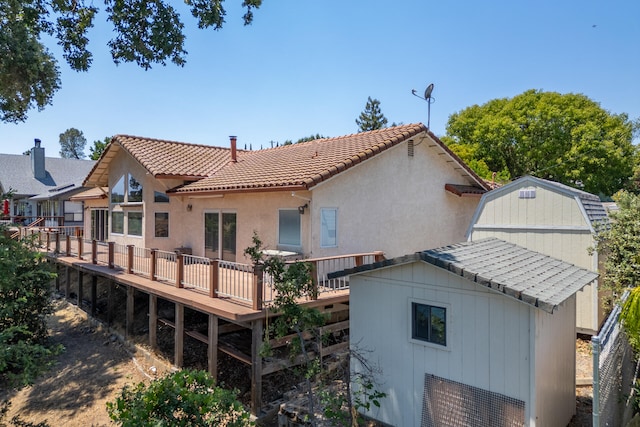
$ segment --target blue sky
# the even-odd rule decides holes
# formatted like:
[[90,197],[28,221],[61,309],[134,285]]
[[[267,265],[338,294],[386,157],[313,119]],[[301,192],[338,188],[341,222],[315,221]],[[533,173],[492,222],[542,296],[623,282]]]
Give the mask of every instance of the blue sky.
[[[86,154],[93,142],[119,133],[211,145],[228,146],[229,135],[237,135],[239,146],[268,147],[270,141],[294,140],[308,135],[339,136],[357,132],[356,118],[364,110],[368,95],[380,101],[381,110],[391,123],[427,122],[427,103],[411,94],[412,88],[421,94],[429,83],[435,83],[430,123],[435,134],[444,136],[449,116],[469,106],[535,89],[565,93],[582,93],[613,113],[626,113],[632,118],[640,117],[640,1],[545,0],[466,1],[447,0],[350,1],[340,0],[266,0],[256,12],[252,26],[243,27],[240,0],[226,0],[226,23],[222,30],[199,30],[186,8],[182,14],[186,32],[187,65],[183,68],[170,64],[145,71],[132,64],[114,65],[106,46],[112,32],[104,14],[100,14],[90,34],[94,63],[87,73],[75,73],[61,61],[62,88],[43,112],[32,110],[27,121],[21,124],[0,124],[0,152],[19,154],[33,147],[33,138],[40,138],[48,156],[59,156],[59,134],[72,127],[82,130],[87,140]],[[54,43],[48,45],[56,55],[60,51]]]

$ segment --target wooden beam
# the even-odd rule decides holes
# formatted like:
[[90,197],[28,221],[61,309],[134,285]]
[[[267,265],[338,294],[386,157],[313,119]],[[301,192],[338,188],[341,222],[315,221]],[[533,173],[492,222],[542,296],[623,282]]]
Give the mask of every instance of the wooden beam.
[[112,279],[108,281],[107,312],[107,325],[110,326],[113,319],[114,297],[114,289],[115,283]]
[[125,329],[127,337],[132,337],[134,331],[135,307],[135,301],[134,297],[135,289],[133,286],[127,286],[126,316],[126,325]]
[[65,299],[69,300],[70,291],[71,271],[71,267],[67,266],[65,268]]
[[77,273],[77,304],[78,308],[82,308],[83,285],[83,277],[84,275],[82,271],[78,270]]
[[149,344],[152,349],[157,349],[157,325],[158,321],[157,302],[157,296],[149,293]]
[[184,305],[176,302],[175,305],[175,328],[174,335],[175,339],[174,342],[174,365],[178,367],[178,368],[182,368],[184,363]]
[[97,275],[93,274],[91,277],[90,300],[90,306],[91,304],[90,312],[92,317],[96,317],[97,307],[97,283],[98,279]]
[[235,348],[223,343],[219,343],[218,348],[220,351],[248,365],[252,365],[252,360],[251,356],[245,354]]
[[259,415],[262,405],[262,358],[260,353],[263,337],[263,319],[259,319],[252,322],[252,330],[251,353],[252,360],[251,367],[251,413],[254,415]]
[[209,313],[208,330],[208,367],[209,373],[213,378],[217,380],[217,371],[218,357],[217,359],[218,347],[219,321],[218,316]]

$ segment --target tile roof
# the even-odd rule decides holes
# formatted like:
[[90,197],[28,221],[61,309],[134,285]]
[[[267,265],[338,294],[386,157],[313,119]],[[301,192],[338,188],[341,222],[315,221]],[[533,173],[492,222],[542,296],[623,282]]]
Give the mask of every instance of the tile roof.
[[505,295],[509,296],[550,313],[561,303],[597,278],[598,274],[565,262],[495,238],[490,238],[469,242],[465,242],[358,267],[330,274],[329,279],[344,275],[361,273],[372,270],[419,261],[424,261]]
[[76,194],[70,197],[69,200],[74,201],[91,200],[102,199],[106,199],[109,191],[108,187],[94,187],[89,189],[82,192]]
[[94,165],[95,161],[61,158],[45,157],[46,176],[42,179],[36,179],[33,174],[31,166],[31,157],[27,155],[0,154],[0,184],[4,191],[14,188],[17,196],[33,196],[37,195],[46,196],[45,198],[54,197],[65,193],[64,189],[69,189],[72,184],[76,190],[82,186],[82,181]]
[[[333,138],[321,139],[263,150],[248,152],[236,163],[230,164],[212,176],[170,191],[180,194],[189,193],[210,193],[249,190],[254,191],[280,189],[308,189],[384,151],[389,148],[427,131],[422,123],[399,126]],[[430,137],[451,157],[458,163],[469,184],[475,184],[483,191],[484,182],[468,168],[433,135],[429,133]]]
[[[90,172],[85,181],[86,186],[107,186],[109,163],[117,154],[121,150],[126,151],[156,178],[172,178],[190,180],[201,179],[213,175],[230,162],[230,149],[226,148],[157,139],[123,135],[115,135],[107,147],[96,165]],[[237,158],[242,159],[246,152],[238,149]]]

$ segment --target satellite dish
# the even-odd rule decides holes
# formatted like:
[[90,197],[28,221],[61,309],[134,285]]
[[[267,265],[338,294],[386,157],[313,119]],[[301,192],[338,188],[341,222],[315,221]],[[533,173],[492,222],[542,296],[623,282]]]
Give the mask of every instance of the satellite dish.
[[429,84],[425,90],[424,95],[424,99],[426,100],[430,99],[434,88],[434,84],[432,83],[430,84]]

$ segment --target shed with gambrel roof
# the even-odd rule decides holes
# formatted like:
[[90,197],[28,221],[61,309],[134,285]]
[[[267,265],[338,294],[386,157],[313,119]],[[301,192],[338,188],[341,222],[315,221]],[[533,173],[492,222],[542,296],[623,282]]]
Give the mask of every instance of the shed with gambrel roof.
[[[474,240],[495,237],[568,262],[589,270],[599,272],[603,257],[596,251],[589,250],[594,246],[594,235],[600,227],[606,227],[608,223],[607,213],[598,196],[563,184],[530,176],[525,176],[506,185],[488,192],[483,195],[470,223],[467,233],[467,240]],[[600,290],[597,281],[577,293],[577,329],[578,333],[595,334],[605,317],[603,299],[608,295]]]
[[[465,242],[358,267],[334,274],[350,276],[350,346],[363,349],[369,363],[381,367],[378,389],[386,393],[380,408],[372,408],[367,415],[391,425],[422,426],[457,425],[567,425],[575,411],[575,293],[595,279],[597,274],[557,259],[496,239],[491,238],[472,242]],[[352,370],[362,370],[359,362],[352,357]]]

